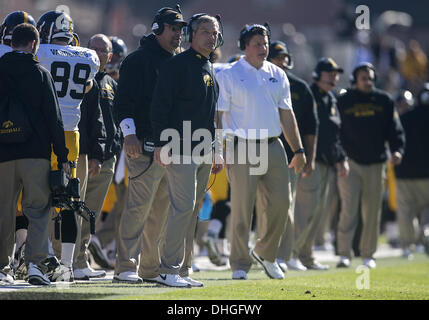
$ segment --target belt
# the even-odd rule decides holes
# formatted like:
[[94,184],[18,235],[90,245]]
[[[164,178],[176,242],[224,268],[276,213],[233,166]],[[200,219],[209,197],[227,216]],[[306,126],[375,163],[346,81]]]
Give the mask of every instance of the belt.
[[242,140],[246,140],[247,143],[252,142],[254,142],[258,144],[261,142],[269,141],[268,142],[269,145],[278,139],[278,137],[271,137],[267,139],[248,139],[240,138],[236,136],[234,136],[234,145],[236,145],[237,144],[239,139]]

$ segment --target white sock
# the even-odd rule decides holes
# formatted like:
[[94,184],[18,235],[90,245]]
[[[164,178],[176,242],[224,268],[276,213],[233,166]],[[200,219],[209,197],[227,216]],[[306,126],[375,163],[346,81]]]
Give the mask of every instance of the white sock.
[[20,229],[16,230],[16,248],[18,249],[23,245],[26,240],[27,236],[27,229]]
[[219,234],[222,228],[222,224],[220,220],[216,219],[212,219],[209,224],[208,229],[207,231],[213,233],[217,235]]
[[51,240],[49,238],[48,242],[49,248],[48,247],[49,252],[48,256],[50,257],[55,256],[55,253],[54,253]]
[[75,243],[62,243],[61,263],[65,265],[67,267],[71,267],[73,260],[73,252],[74,254]]

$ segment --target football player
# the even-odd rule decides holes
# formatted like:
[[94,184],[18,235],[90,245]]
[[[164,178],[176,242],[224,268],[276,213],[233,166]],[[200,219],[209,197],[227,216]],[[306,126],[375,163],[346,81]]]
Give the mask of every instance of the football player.
[[7,15],[0,27],[0,57],[6,53],[12,51],[11,44],[11,40],[13,29],[18,25],[22,23],[28,23],[36,26],[36,23],[33,17],[26,12],[22,11],[15,11]]
[[[80,120],[80,106],[84,96],[92,87],[92,82],[99,68],[99,59],[95,51],[71,44],[78,44],[78,39],[74,31],[73,21],[67,13],[59,11],[48,11],[39,18],[37,25],[40,35],[41,42],[37,56],[41,64],[49,70],[55,83],[64,126],[67,147],[69,151],[68,160],[74,163],[71,174],[74,179],[77,174],[76,165],[79,155],[79,137],[78,124]],[[72,268],[73,256],[77,234],[76,212],[63,210],[61,228],[61,258],[60,263],[51,276],[51,281],[57,281],[74,282]],[[52,169],[57,170],[57,158],[54,153],[51,158]],[[83,177],[79,177],[81,182],[85,181],[87,170],[83,170]]]

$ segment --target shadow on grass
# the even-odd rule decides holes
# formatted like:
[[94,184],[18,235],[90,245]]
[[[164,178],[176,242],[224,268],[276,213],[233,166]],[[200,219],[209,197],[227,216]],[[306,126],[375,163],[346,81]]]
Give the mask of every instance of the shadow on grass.
[[22,291],[18,292],[14,292],[0,293],[0,300],[83,300],[96,299],[113,295],[111,293],[107,294],[102,294],[96,293],[98,294],[84,293],[75,293],[61,292],[61,295],[54,292],[25,292]]

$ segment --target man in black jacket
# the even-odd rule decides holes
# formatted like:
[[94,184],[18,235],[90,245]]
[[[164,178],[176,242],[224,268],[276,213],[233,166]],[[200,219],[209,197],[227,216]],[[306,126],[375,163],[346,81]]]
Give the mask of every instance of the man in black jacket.
[[[107,144],[105,124],[101,106],[101,92],[98,81],[94,81],[91,90],[85,95],[81,105],[81,118],[79,124],[80,140],[78,171],[83,170],[86,171],[78,176],[85,177],[81,183],[81,201],[85,201],[87,207],[98,215],[113,174],[113,166],[110,170],[111,174],[107,186],[103,181],[104,173],[103,168],[107,167],[103,161],[105,156],[105,149]],[[86,253],[90,237],[90,221],[78,216],[79,231],[76,241],[75,252],[73,256],[74,261],[73,266],[74,278],[77,280],[88,280],[95,277],[102,277],[106,275],[105,271],[101,270],[97,271],[91,268],[88,262],[88,257]],[[101,201],[100,209],[94,205],[94,189],[101,188],[102,198],[96,200]],[[107,166],[112,166],[112,161],[107,160]],[[100,69],[103,65],[103,61],[100,58]],[[87,166],[81,166],[81,163],[87,163]],[[87,161],[80,160],[87,157]]]
[[[186,239],[194,236],[198,213],[199,202],[202,197],[208,181],[212,162],[211,144],[215,135],[214,118],[218,96],[218,86],[209,57],[219,44],[219,23],[216,18],[203,14],[193,15],[188,25],[186,33],[191,44],[191,48],[177,55],[164,64],[156,86],[151,107],[151,121],[156,149],[154,153],[154,159],[161,166],[166,168],[169,194],[171,205],[168,219],[165,239],[162,250],[160,273],[158,282],[168,286],[179,287],[202,286],[200,282],[188,282],[178,274],[183,264],[185,250],[184,245]],[[173,135],[171,155],[172,163],[168,164],[167,147],[162,147],[168,143],[163,139],[168,130]],[[223,168],[223,157],[217,153],[218,160],[213,168],[212,173],[218,173]],[[203,137],[203,141],[191,141],[194,133],[199,138]],[[202,142],[202,152],[196,152]]]
[[14,233],[16,206],[20,191],[24,189],[22,201],[23,212],[29,218],[29,224],[25,254],[25,261],[28,271],[28,280],[31,284],[46,285],[50,282],[37,265],[48,256],[48,225],[51,193],[49,183],[51,144],[58,157],[59,163],[66,171],[70,170],[67,160],[68,151],[65,145],[64,128],[53,81],[48,71],[39,65],[34,56],[37,51],[39,43],[39,35],[36,28],[28,24],[21,24],[14,29],[12,37],[12,44],[13,52],[5,54],[0,60],[0,96],[4,98],[10,94],[7,76],[18,92],[22,103],[27,111],[33,133],[25,142],[10,144],[0,143],[0,174],[2,181],[0,188],[0,237],[1,241],[0,250],[0,280],[4,282],[14,280],[9,274],[14,240]]
[[295,231],[296,235],[293,251],[294,266],[298,266],[301,270],[305,270],[302,265],[307,269],[326,270],[329,266],[320,264],[313,256],[312,249],[316,235],[325,214],[324,209],[332,183],[335,179],[336,170],[339,176],[347,175],[348,167],[346,156],[340,141],[340,129],[341,123],[335,95],[332,91],[336,85],[343,70],[330,58],[321,58],[314,69],[313,76],[314,81],[310,88],[316,101],[319,124],[319,128],[317,140],[316,161],[315,171],[308,177],[302,176],[298,178],[296,189],[295,222]]
[[[317,140],[318,120],[316,104],[311,90],[306,82],[292,73],[293,63],[291,56],[285,43],[279,41],[275,41],[270,44],[268,60],[284,70],[289,80],[291,93],[292,105],[306,153],[307,162],[301,175],[304,178],[312,174],[315,167],[315,160]],[[290,261],[295,237],[295,230],[294,218],[296,195],[296,183],[299,175],[295,174],[293,169],[289,169],[291,202],[288,212],[288,218],[285,231],[282,238],[277,256],[277,262],[282,270],[286,272],[288,268],[288,263],[292,270],[299,269],[299,266],[293,265],[294,261]],[[294,155],[283,134],[280,137],[285,148],[288,158],[288,162],[290,163]]]
[[418,217],[419,224],[423,233],[423,239],[426,252],[429,256],[429,217],[427,211],[429,208],[429,167],[428,163],[429,153],[428,125],[429,121],[429,83],[426,83],[424,88],[418,95],[416,106],[408,111],[401,115],[400,119],[404,129],[407,141],[404,156],[402,162],[397,166],[395,166],[395,172],[397,179],[397,215],[401,245],[404,251],[403,255],[409,258],[410,252],[410,247],[415,244],[417,239],[413,223],[414,217]]
[[114,106],[124,137],[124,149],[129,178],[128,193],[124,210],[121,217],[117,242],[117,256],[115,270],[114,282],[136,283],[142,282],[142,278],[137,274],[138,256],[142,250],[139,274],[149,281],[155,281],[158,276],[159,262],[158,244],[162,236],[162,227],[165,223],[167,217],[169,204],[167,186],[164,169],[153,161],[153,151],[154,147],[152,127],[150,121],[150,108],[154,90],[160,70],[167,60],[171,58],[180,44],[182,27],[186,24],[180,12],[171,8],[161,8],[155,16],[152,28],[153,33],[140,39],[140,47],[125,58],[121,65],[118,87],[114,102]]
[[348,90],[338,98],[338,106],[341,117],[341,139],[345,150],[350,160],[350,174],[346,177],[339,177],[338,183],[341,202],[341,209],[337,235],[338,253],[341,257],[337,267],[349,267],[350,263],[352,242],[358,221],[359,207],[362,215],[362,232],[359,247],[364,265],[370,268],[375,268],[376,264],[373,256],[376,251],[380,224],[383,184],[383,179],[385,172],[385,163],[388,158],[387,142],[389,144],[392,164],[398,165],[401,161],[405,145],[405,137],[401,123],[393,101],[387,93],[374,87],[376,77],[374,67],[369,63],[363,63],[355,68],[352,74],[352,88]]

